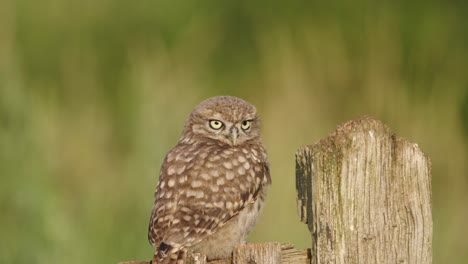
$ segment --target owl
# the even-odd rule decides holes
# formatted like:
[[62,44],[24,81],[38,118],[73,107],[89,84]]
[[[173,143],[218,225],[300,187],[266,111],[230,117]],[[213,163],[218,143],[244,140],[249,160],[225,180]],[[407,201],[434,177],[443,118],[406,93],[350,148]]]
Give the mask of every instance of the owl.
[[240,98],[229,96],[219,96],[207,99],[194,108],[185,123],[180,141],[167,154],[162,164],[149,224],[148,237],[149,241],[156,249],[151,263],[183,263],[187,252],[200,253],[206,255],[208,259],[221,259],[229,257],[236,246],[245,242],[248,233],[253,229],[262,210],[267,191],[271,181],[266,151],[260,138],[260,121],[254,106]]

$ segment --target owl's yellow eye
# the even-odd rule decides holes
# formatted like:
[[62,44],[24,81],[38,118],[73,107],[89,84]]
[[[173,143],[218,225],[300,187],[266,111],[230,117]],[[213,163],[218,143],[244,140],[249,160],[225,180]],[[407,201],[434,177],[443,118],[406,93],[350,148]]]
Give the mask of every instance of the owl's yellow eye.
[[222,129],[223,123],[221,121],[217,120],[211,120],[210,119],[209,124],[212,129],[219,130],[221,127]]
[[249,129],[251,124],[250,120],[245,120],[241,123],[241,127],[244,131],[245,130]]

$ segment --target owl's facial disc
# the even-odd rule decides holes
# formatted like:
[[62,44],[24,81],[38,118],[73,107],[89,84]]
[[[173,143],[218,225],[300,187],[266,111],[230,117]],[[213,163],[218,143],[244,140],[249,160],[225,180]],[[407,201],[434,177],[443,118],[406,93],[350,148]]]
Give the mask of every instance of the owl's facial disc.
[[209,125],[211,129],[215,131],[220,130],[226,130],[224,131],[220,131],[221,134],[225,136],[226,141],[232,145],[236,145],[237,141],[239,137],[239,130],[237,126],[236,128],[236,124],[233,124],[229,122],[226,122],[227,126],[228,124],[228,129],[224,129],[226,123],[219,120],[213,119],[209,121]]

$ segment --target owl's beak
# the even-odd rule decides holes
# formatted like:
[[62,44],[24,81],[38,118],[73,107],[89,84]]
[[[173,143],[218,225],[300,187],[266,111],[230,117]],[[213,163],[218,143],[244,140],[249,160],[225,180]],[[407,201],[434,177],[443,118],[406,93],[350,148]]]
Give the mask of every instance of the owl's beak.
[[237,127],[232,127],[230,130],[230,134],[232,145],[236,145],[237,140],[238,136],[239,136]]

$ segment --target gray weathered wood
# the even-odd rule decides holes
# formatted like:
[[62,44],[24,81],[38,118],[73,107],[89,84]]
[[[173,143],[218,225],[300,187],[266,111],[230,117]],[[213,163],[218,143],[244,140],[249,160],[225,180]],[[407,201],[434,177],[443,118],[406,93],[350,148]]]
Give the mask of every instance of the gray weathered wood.
[[311,263],[432,263],[431,171],[429,158],[416,145],[394,135],[387,126],[378,121],[366,117],[343,124],[328,137],[311,146],[302,147],[296,154],[296,169],[299,213],[303,222],[307,223],[312,236]]
[[[265,264],[310,264],[310,251],[307,249],[295,249],[293,245],[274,242],[268,242],[266,243],[250,243],[238,246],[233,252],[233,257],[228,259],[207,261],[205,256],[198,254],[192,254],[187,257],[186,264],[244,264],[248,263]],[[149,264],[149,261],[131,261],[129,262],[121,262],[118,264]]]
[[290,244],[282,244],[282,262],[280,263],[287,264],[310,264],[310,249],[298,249],[294,248],[294,245]]
[[263,244],[248,244],[237,247],[233,253],[233,263],[262,263],[277,264],[281,264],[282,254],[281,247],[281,243],[265,243]]

